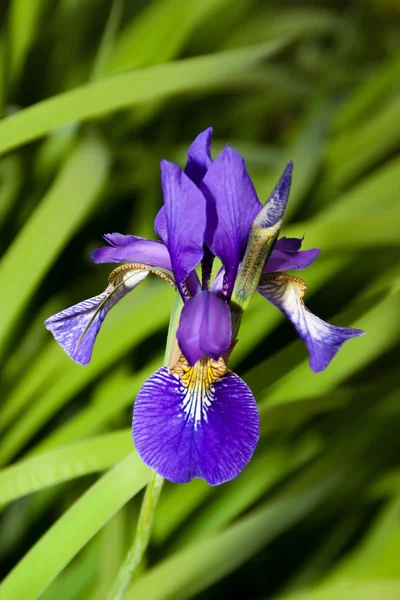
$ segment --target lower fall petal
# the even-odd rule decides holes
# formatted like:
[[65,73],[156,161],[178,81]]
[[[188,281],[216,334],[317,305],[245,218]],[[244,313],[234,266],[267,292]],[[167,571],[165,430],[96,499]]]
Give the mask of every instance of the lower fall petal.
[[[137,265],[124,265],[114,270],[109,277],[109,284],[104,292],[99,295],[79,303],[52,316],[45,321],[45,326],[53,334],[55,339],[69,356],[78,364],[87,365],[90,361],[95,340],[106,315],[111,308],[122,298],[146,278],[150,271],[149,267]],[[165,273],[160,273],[162,277],[168,279]]]
[[188,361],[192,366],[204,355],[217,359],[227,350],[231,342],[231,336],[232,332],[230,311],[227,303],[210,291],[203,291],[192,298],[183,306],[177,333],[177,337],[180,348]]
[[298,332],[299,336],[306,345],[310,356],[310,366],[313,371],[320,372],[326,368],[343,344],[350,339],[365,334],[362,330],[351,328],[335,326],[327,323],[309,311],[304,304],[303,299],[306,289],[305,283],[299,278],[280,273],[263,276],[257,290],[267,299],[281,310]]
[[236,374],[227,371],[223,360],[202,359],[192,368],[182,356],[174,368],[163,367],[147,380],[137,396],[134,407],[132,429],[135,446],[141,458],[148,466],[167,479],[176,483],[187,483],[193,478],[203,478],[211,485],[221,484],[237,476],[251,459],[259,437],[259,417],[256,404],[250,389]]

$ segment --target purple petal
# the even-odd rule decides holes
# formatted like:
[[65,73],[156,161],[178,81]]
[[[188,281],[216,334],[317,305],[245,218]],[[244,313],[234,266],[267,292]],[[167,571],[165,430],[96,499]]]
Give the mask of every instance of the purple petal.
[[167,248],[160,242],[135,236],[113,233],[104,235],[104,239],[112,245],[100,248],[94,251],[91,256],[93,261],[98,264],[103,263],[126,262],[137,262],[172,271],[171,262]]
[[193,182],[181,170],[177,165],[164,160],[161,163],[161,174],[167,222],[167,245],[176,281],[180,291],[184,296],[184,281],[188,275],[200,262],[204,253],[204,235],[206,224],[206,206],[204,196]]
[[227,303],[211,292],[203,291],[186,302],[182,310],[177,335],[178,342],[181,350],[192,367],[202,356],[206,355],[217,360],[229,347],[232,335],[230,310]]
[[313,263],[320,253],[320,249],[316,248],[304,251],[294,250],[294,248],[300,248],[302,241],[301,239],[291,238],[281,238],[276,244],[264,268],[264,273],[277,271],[294,270],[299,270],[307,268]]
[[278,183],[266,202],[261,212],[258,214],[256,222],[260,227],[265,228],[272,227],[282,220],[285,212],[290,191],[293,169],[293,163],[290,161],[286,166]]
[[167,226],[167,222],[166,211],[165,206],[162,206],[155,218],[154,225],[154,229],[159,238],[161,239],[164,244],[167,244],[168,237]]
[[119,246],[125,246],[133,242],[145,239],[140,237],[127,234],[123,234],[115,232],[115,233],[104,234],[103,237],[107,243],[114,247]]
[[52,316],[45,321],[45,326],[53,334],[55,339],[69,356],[78,364],[87,365],[90,361],[95,340],[106,315],[111,308],[123,297],[132,290],[147,277],[150,271],[144,270],[120,269],[114,278],[110,277],[110,284],[102,294],[79,303]]
[[294,253],[298,252],[301,248],[302,244],[304,238],[288,238],[284,236],[277,240],[275,247],[282,251],[290,253]]
[[259,437],[259,417],[255,401],[249,388],[237,375],[225,371],[223,361],[201,360],[192,369],[181,359],[173,370],[163,367],[145,382],[136,399],[133,416],[133,436],[136,449],[144,462],[162,476],[175,483],[187,483],[193,478],[203,478],[211,485],[221,484],[237,476],[251,459]]
[[[210,150],[213,131],[211,126],[197,136],[189,148],[187,153],[188,159],[184,172],[197,186],[199,186],[207,170],[212,164],[211,152]],[[158,213],[155,219],[154,228],[158,236],[166,243],[167,241],[167,220],[165,207],[163,206]]]
[[210,151],[213,132],[213,128],[209,127],[197,136],[189,148],[187,153],[188,159],[185,169],[185,172],[192,181],[199,187],[207,171],[212,166],[211,149]]
[[362,330],[344,327],[333,326],[325,322],[308,310],[302,301],[306,288],[305,283],[297,278],[282,274],[269,277],[262,278],[258,291],[273,304],[278,307],[294,326],[302,340],[306,344],[310,357],[310,366],[313,371],[318,372],[324,370],[344,343],[349,339],[365,334]]
[[207,218],[206,243],[210,249],[222,262],[226,270],[227,283],[228,291],[232,288],[239,263],[243,256],[251,227],[262,206],[257,197],[253,184],[247,171],[243,158],[234,150],[227,146],[210,167],[207,172],[201,185],[207,199]]

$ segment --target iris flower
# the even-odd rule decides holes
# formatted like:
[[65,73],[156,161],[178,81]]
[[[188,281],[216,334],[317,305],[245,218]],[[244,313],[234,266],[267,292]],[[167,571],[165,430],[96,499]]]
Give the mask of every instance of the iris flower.
[[[178,290],[183,302],[175,340],[175,351],[168,365],[161,368],[144,383],[135,401],[133,417],[133,436],[136,449],[146,464],[169,481],[184,483],[196,477],[204,478],[211,485],[221,484],[237,476],[252,457],[259,438],[260,423],[256,403],[249,387],[226,366],[236,342],[241,319],[253,294],[257,291],[284,314],[296,330],[308,349],[311,369],[316,372],[324,370],[345,341],[362,334],[360,330],[330,325],[311,313],[304,305],[305,282],[281,271],[306,269],[318,257],[319,249],[301,250],[302,239],[278,237],[291,185],[292,163],[287,165],[276,187],[264,206],[260,203],[242,157],[228,145],[213,162],[210,151],[212,129],[208,128],[197,137],[189,148],[185,170],[166,160],[161,161],[161,176],[164,204],[155,220],[155,230],[161,241],[114,233],[103,236],[108,245],[95,251],[92,256],[94,263],[124,263],[112,272],[105,292],[50,317],[45,324],[57,341],[73,360],[85,366],[90,360],[94,341],[108,311],[152,272]],[[212,282],[211,275],[215,256],[223,264]],[[201,279],[195,270],[201,265]]]

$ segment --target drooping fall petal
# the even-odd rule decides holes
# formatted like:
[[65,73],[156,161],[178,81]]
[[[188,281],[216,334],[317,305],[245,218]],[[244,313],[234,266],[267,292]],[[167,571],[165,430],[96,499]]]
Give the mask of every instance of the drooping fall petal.
[[257,290],[267,299],[282,311],[298,332],[299,336],[306,345],[310,356],[310,366],[313,371],[319,372],[325,369],[343,344],[350,339],[365,334],[362,330],[351,328],[336,326],[327,323],[309,311],[304,304],[303,299],[306,289],[305,283],[300,279],[285,274],[277,273],[263,276]]
[[87,365],[90,361],[95,340],[102,324],[109,310],[122,298],[146,278],[150,271],[142,268],[133,268],[130,264],[116,269],[110,276],[109,284],[103,293],[68,308],[52,316],[45,321],[46,328],[51,331],[55,339],[69,356],[78,364]]
[[142,460],[151,468],[171,482],[185,483],[196,477],[203,478],[211,485],[221,484],[237,476],[251,459],[259,437],[259,417],[256,404],[250,389],[237,375],[226,371],[223,360],[202,359],[191,368],[182,356],[174,368],[163,367],[148,379],[141,389],[135,401],[132,427],[135,446]]

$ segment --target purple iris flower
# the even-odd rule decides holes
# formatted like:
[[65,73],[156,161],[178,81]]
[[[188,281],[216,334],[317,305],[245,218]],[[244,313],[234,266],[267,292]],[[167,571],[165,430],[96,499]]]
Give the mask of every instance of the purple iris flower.
[[[183,302],[175,343],[169,364],[161,368],[145,382],[136,399],[133,416],[133,437],[137,451],[147,465],[170,481],[184,483],[195,477],[204,478],[211,486],[223,483],[237,476],[252,457],[259,437],[259,416],[251,389],[226,366],[236,341],[242,316],[255,290],[280,309],[293,325],[308,349],[311,369],[316,372],[324,370],[344,342],[364,333],[360,330],[330,325],[308,311],[303,302],[306,287],[303,281],[281,271],[306,269],[318,257],[319,249],[301,251],[302,239],[278,237],[291,185],[292,163],[287,165],[276,187],[264,206],[259,201],[242,157],[228,145],[213,162],[210,151],[212,132],[211,127],[200,134],[190,146],[185,171],[164,159],[160,164],[164,204],[155,220],[155,228],[161,242],[117,233],[104,235],[108,245],[95,251],[92,256],[95,263],[124,263],[111,273],[105,292],[50,317],[45,324],[72,360],[84,365],[90,361],[94,342],[107,312],[151,273],[156,274],[178,290]],[[216,257],[222,265],[212,282],[212,268]]]

